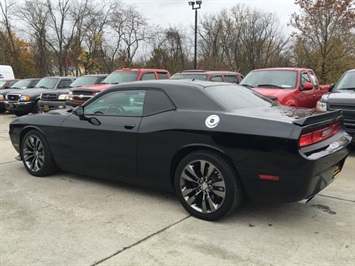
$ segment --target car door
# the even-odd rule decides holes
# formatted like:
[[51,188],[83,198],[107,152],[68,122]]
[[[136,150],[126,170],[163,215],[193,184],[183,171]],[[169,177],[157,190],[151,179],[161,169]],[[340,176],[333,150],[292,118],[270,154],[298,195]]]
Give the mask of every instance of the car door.
[[314,104],[313,106],[315,95],[315,93],[314,88],[310,90],[304,90],[302,84],[306,83],[311,83],[313,84],[307,72],[306,71],[302,71],[300,76],[301,80],[300,85],[300,90],[298,95],[296,98],[298,102],[298,106],[301,107],[311,108],[315,106]]
[[81,117],[74,114],[68,117],[63,123],[61,127],[61,143],[64,160],[64,165],[71,169],[76,169],[82,172],[95,173],[102,173],[115,177],[136,178],[137,131],[142,118],[145,90],[116,90],[107,92],[101,93],[99,97],[84,106],[84,113]]

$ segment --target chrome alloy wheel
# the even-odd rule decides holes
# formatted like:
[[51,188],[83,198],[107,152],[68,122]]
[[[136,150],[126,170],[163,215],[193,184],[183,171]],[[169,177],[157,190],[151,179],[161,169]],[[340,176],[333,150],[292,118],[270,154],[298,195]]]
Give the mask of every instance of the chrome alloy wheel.
[[221,173],[214,165],[207,161],[203,160],[197,160],[188,164],[182,171],[180,179],[180,187],[181,193],[187,204],[196,211],[203,213],[212,213],[218,210],[222,205],[225,199],[226,193],[226,187],[224,179]]
[[30,135],[26,140],[23,145],[24,145],[23,150],[23,159],[26,165],[31,171],[36,172],[40,171],[42,168],[44,164],[44,160],[45,158],[44,153],[44,149],[42,141],[36,136],[34,135]]

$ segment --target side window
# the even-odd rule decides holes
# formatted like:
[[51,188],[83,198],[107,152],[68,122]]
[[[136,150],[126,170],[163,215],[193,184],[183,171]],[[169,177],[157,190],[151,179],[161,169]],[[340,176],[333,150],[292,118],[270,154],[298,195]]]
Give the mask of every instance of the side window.
[[92,102],[85,107],[84,114],[87,115],[95,115],[118,116],[143,116],[143,105],[146,92],[145,90],[124,90],[122,91],[114,91],[103,95]]
[[70,86],[70,84],[74,81],[70,79],[64,79],[60,81],[58,85],[58,88],[66,88]]
[[150,73],[144,73],[142,76],[141,80],[155,80],[156,78],[155,79],[155,74],[152,72],[148,72]]
[[174,105],[168,96],[163,92],[159,90],[148,90],[145,98],[144,109],[144,115],[151,115],[156,113],[160,113],[166,111],[175,109]]
[[306,82],[311,82],[307,73],[306,72],[302,72],[301,75],[301,85]]
[[210,80],[213,81],[223,81],[222,78],[222,76],[220,75],[215,75],[217,76],[212,76]]
[[224,75],[225,81],[231,83],[239,83],[236,75]]
[[159,80],[160,79],[168,79],[169,77],[168,78],[168,73],[166,72],[157,72]]
[[315,87],[318,88],[318,84],[319,85],[317,81],[317,78],[315,76],[313,72],[309,72],[309,74]]

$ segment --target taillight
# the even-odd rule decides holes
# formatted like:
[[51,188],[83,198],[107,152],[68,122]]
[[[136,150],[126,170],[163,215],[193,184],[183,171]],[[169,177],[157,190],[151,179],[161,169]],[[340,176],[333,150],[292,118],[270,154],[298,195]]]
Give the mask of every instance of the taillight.
[[333,136],[340,130],[341,126],[339,122],[338,122],[329,126],[314,130],[315,131],[307,132],[302,134],[299,140],[299,146],[302,147],[317,143],[321,141],[329,138]]

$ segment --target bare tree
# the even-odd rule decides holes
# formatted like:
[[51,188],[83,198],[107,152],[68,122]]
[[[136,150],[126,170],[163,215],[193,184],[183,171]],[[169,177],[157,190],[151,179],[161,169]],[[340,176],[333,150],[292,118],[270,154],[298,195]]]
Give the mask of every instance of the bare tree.
[[248,8],[243,5],[237,5],[229,10],[222,10],[219,14],[207,16],[202,19],[200,32],[201,40],[199,44],[201,53],[201,64],[208,69],[214,69],[218,68],[222,69],[237,70],[243,73],[246,73],[255,68],[278,66],[288,64],[288,60],[285,60],[285,55],[287,51],[287,45],[288,39],[283,36],[282,31],[279,26],[279,22],[275,15]]
[[[4,0],[4,2],[0,2],[1,15],[2,15],[1,23],[3,27],[1,34],[2,44],[2,55],[4,64],[11,61],[15,74],[20,73],[20,59],[18,47],[15,42],[16,35],[13,31],[13,27],[11,22],[11,18],[10,14],[12,14],[11,10],[15,7],[16,2],[11,0],[10,1]],[[6,54],[8,57],[7,59],[5,56]]]
[[33,58],[35,65],[37,74],[35,75],[42,77],[51,74],[53,65],[47,45],[47,29],[48,17],[49,13],[47,7],[43,1],[39,0],[28,0],[24,2],[24,7],[18,8],[18,15],[19,19],[21,19],[27,24],[29,28],[27,32],[30,36],[32,40],[32,44]]
[[[302,53],[312,59],[309,66],[314,68],[319,74],[320,78],[323,82],[332,81],[332,77],[335,75],[334,70],[334,64],[338,62],[339,67],[342,63],[349,68],[348,60],[343,60],[347,57],[354,56],[355,38],[355,15],[354,0],[296,0],[295,3],[300,6],[302,12],[293,14],[290,21],[291,25],[300,31],[295,34],[296,42],[296,46],[298,54],[298,58]],[[343,66],[340,72],[346,71]],[[307,42],[307,46],[299,45]],[[303,51],[299,50],[303,47]]]
[[139,48],[141,43],[147,39],[146,35],[148,24],[145,18],[132,6],[125,6],[119,2],[114,9],[111,15],[110,21],[110,25],[115,34],[114,35],[116,46],[112,51],[114,56],[118,54],[120,60],[119,64],[129,67],[133,65],[133,60]]
[[56,57],[57,61],[58,71],[59,75],[67,75],[70,61],[68,57],[69,53],[70,47],[73,41],[75,29],[75,25],[71,24],[69,20],[69,12],[71,7],[70,0],[59,0],[55,3],[52,2],[52,0],[47,0],[46,4],[49,12],[48,26],[51,31],[46,39],[47,43],[52,49]]

